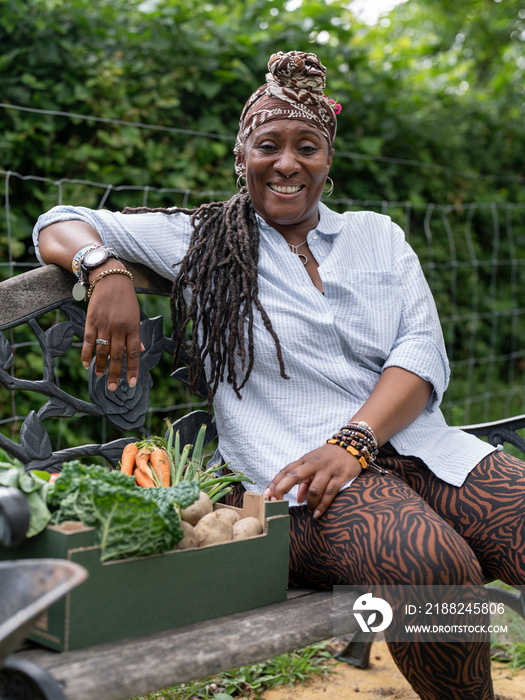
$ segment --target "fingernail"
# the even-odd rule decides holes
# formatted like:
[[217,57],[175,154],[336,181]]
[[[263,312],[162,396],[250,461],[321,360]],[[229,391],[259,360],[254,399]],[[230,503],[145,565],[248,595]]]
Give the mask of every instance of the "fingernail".
[[108,389],[111,391],[115,391],[117,388],[117,384],[113,382],[108,385]]
[[129,385],[130,387],[134,387],[135,386],[137,382],[137,378],[135,377],[131,377],[129,381]]
[[268,487],[264,492],[263,496],[264,495],[267,498],[269,498],[271,493],[270,489]]
[[320,510],[315,510],[313,514],[313,518],[316,519],[320,517],[322,513],[321,512]]
[[89,367],[89,363],[84,361],[85,362],[82,362],[84,369],[88,369]]

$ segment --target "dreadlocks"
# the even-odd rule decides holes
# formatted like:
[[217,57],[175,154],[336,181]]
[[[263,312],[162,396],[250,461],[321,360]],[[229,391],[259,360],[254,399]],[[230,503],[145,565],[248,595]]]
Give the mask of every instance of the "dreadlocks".
[[[204,204],[194,210],[154,208],[125,209],[124,213],[162,212],[167,214],[184,213],[191,215],[192,233],[188,250],[181,262],[178,274],[173,285],[170,303],[176,344],[173,364],[177,362],[189,322],[193,325],[189,353],[189,387],[198,395],[198,383],[204,373],[205,361],[209,357],[210,370],[206,379],[208,408],[211,408],[218,385],[226,377],[238,397],[250,375],[254,361],[253,329],[254,309],[258,310],[268,331],[275,342],[281,376],[287,380],[280,343],[269,318],[259,300],[257,268],[259,253],[259,231],[253,206],[245,189],[227,201]],[[244,377],[238,378],[235,361],[239,355]],[[183,294],[188,289],[191,295],[188,305]]]

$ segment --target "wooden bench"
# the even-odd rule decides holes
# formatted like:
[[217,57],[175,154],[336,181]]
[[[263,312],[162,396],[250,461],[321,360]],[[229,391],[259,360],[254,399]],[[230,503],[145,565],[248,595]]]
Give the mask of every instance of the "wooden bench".
[[[5,663],[18,668],[29,678],[39,679],[31,697],[58,700],[120,700],[212,674],[237,666],[257,662],[333,636],[334,615],[332,593],[328,591],[290,590],[287,601],[222,618],[117,643],[61,654],[27,646],[11,655]],[[134,431],[137,438],[144,433],[151,372],[156,367],[163,353],[173,353],[173,341],[164,335],[161,318],[143,319],[142,336],[146,351],[143,356],[139,383],[135,389],[107,395],[104,379],[97,380],[91,368],[89,379],[89,400],[70,395],[60,385],[54,367],[55,359],[69,352],[75,336],[80,341],[83,334],[84,311],[71,300],[72,275],[54,265],[36,269],[0,283],[0,384],[5,390],[35,392],[47,399],[40,409],[32,411],[23,421],[18,442],[0,434],[0,446],[32,469],[55,469],[64,461],[77,458],[101,456],[116,466],[124,444],[134,438],[118,438],[111,441],[55,449],[45,427],[45,421],[78,416],[93,416],[105,419],[122,430]],[[28,326],[43,355],[43,376],[37,380],[10,373],[13,349],[9,339],[9,330],[22,325]],[[525,442],[515,431],[525,426],[525,415],[517,418],[463,428],[479,436],[487,436],[492,444],[508,442],[525,451]],[[348,613],[344,630],[338,618],[338,631],[352,635],[340,658],[366,668],[371,640],[360,632],[353,616]],[[214,422],[206,410],[195,410],[173,423],[181,433],[182,444],[192,443],[201,424],[205,422],[208,428],[207,442],[215,436]],[[148,269],[130,264],[138,293],[169,295],[171,284]],[[44,330],[37,320],[44,314],[59,309],[64,319]],[[506,593],[505,603],[523,613],[523,600],[515,594]],[[180,368],[172,375],[183,382],[186,376],[186,368]]]

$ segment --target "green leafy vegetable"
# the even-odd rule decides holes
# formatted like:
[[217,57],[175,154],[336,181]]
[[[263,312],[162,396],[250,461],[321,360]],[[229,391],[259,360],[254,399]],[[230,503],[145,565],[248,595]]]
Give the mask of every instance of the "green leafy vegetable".
[[177,508],[189,506],[199,496],[198,484],[184,483],[172,487],[143,489],[136,486],[133,479],[117,471],[109,471],[97,465],[87,466],[77,461],[64,463],[60,478],[56,481],[48,503],[52,516],[51,523],[58,524],[66,520],[79,520],[96,530],[96,542],[101,546],[101,561],[165,552],[173,549],[183,535]]
[[5,461],[0,462],[0,486],[8,486],[17,488],[23,492],[27,499],[31,515],[28,530],[25,537],[31,537],[42,531],[50,520],[51,514],[46,504],[48,490],[52,486],[48,483],[49,473],[43,479],[40,473],[32,472],[26,473],[24,465],[17,460],[6,457],[4,453],[0,453],[0,455]]

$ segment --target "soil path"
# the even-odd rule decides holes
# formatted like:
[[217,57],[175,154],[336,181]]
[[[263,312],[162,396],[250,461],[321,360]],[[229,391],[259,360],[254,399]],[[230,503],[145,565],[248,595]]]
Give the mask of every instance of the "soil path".
[[[373,644],[370,659],[370,667],[366,669],[358,669],[345,663],[336,662],[335,667],[336,673],[311,679],[304,686],[298,685],[292,688],[285,686],[267,691],[262,695],[265,700],[419,700],[419,696],[413,691],[394,663],[384,641],[378,641]],[[525,700],[525,670],[512,672],[508,664],[493,662],[492,671],[496,700]]]

